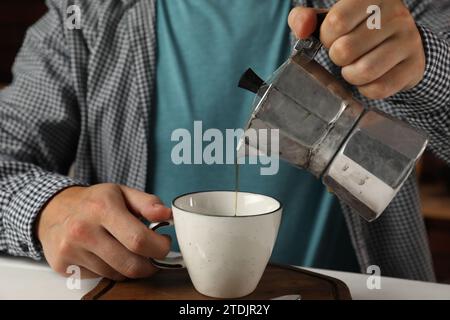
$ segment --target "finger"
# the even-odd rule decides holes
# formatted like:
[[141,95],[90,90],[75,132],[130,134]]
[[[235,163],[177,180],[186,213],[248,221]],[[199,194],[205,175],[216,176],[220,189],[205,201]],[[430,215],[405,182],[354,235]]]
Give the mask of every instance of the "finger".
[[157,269],[150,261],[149,259],[133,253],[128,250],[119,242],[106,232],[99,232],[99,245],[95,247],[91,248],[91,252],[97,256],[115,270],[125,277],[134,279],[148,277],[155,273]]
[[360,86],[371,83],[385,74],[402,61],[406,59],[410,55],[409,50],[399,50],[399,48],[406,48],[409,44],[400,40],[396,37],[392,37],[375,49],[362,57],[352,64],[342,68],[342,75],[346,81],[353,85]]
[[90,272],[95,277],[104,277],[116,281],[122,281],[127,278],[115,270],[101,259],[92,253],[85,250],[82,254],[82,262],[80,262],[80,266],[86,270],[87,276]]
[[105,217],[102,222],[102,224],[107,231],[130,251],[143,257],[164,258],[168,253],[170,249],[170,240],[166,237],[155,232],[147,228],[143,223],[130,213],[127,210],[124,204],[116,204]]
[[330,48],[335,41],[342,36],[350,32],[365,21],[370,16],[367,12],[368,7],[372,5],[379,5],[382,0],[348,0],[337,2],[330,10],[321,27],[321,40],[326,48]]
[[151,230],[128,210],[126,201],[123,196],[125,195],[122,193],[122,197],[111,197],[103,210],[107,213],[102,215],[101,224],[107,231],[130,251],[144,257],[161,258],[166,256],[170,249],[170,240],[166,237],[159,234]]
[[368,29],[364,21],[355,30],[340,37],[332,44],[329,51],[329,55],[332,61],[337,65],[343,67],[348,65],[354,62],[370,51],[378,46],[394,34],[397,28],[387,26],[381,29],[374,29],[372,30]]
[[409,59],[402,62],[396,66],[390,71],[384,75],[380,78],[366,85],[358,87],[359,92],[363,95],[370,99],[378,100],[379,99],[385,99],[407,88],[408,84],[410,80],[408,76],[409,71],[414,67],[414,59]]
[[315,31],[317,22],[317,11],[312,8],[299,7],[295,7],[297,8],[292,9],[289,15],[288,19],[288,23],[292,31],[293,31],[297,38],[302,39],[306,39]]
[[[81,261],[81,254],[73,254],[70,260],[66,260],[66,262],[61,262],[61,265],[64,265],[64,267],[55,267],[55,265],[51,264],[52,268],[62,276],[67,278],[77,276],[79,275],[81,279],[93,279],[101,277],[100,275],[94,272],[88,268],[83,267],[83,264],[79,261]],[[70,262],[68,261],[77,261],[75,262]],[[74,269],[74,267],[79,269]],[[78,273],[76,275],[75,271]]]
[[[81,277],[81,279],[94,279],[102,277],[102,276],[83,267],[80,267]],[[68,276],[70,276],[69,274]]]
[[166,220],[171,218],[172,213],[171,209],[164,206],[164,205],[158,197],[126,186],[120,186],[129,209],[145,218],[146,220],[151,221],[161,221]]
[[[106,264],[105,262],[90,252],[89,248],[95,247],[92,241],[87,241],[84,243],[82,243],[78,250],[73,250],[71,254],[70,260],[73,263],[66,263],[66,265],[71,266],[78,266],[81,270],[81,278],[85,279],[94,278],[105,277],[116,281],[120,281],[125,278],[119,273]],[[90,231],[97,231],[96,234],[98,234],[100,229]],[[66,267],[66,274],[68,269]],[[78,239],[73,239],[76,241]],[[98,236],[95,238],[98,239]]]

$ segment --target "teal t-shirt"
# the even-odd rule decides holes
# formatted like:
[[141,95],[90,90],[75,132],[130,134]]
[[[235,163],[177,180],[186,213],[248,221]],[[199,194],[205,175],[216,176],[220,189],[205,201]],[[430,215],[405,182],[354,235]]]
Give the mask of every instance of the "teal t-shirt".
[[[157,195],[168,205],[176,195],[202,190],[233,190],[235,186],[235,165],[205,164],[175,165],[170,157],[176,142],[171,141],[172,132],[180,128],[188,129],[193,135],[194,121],[202,121],[203,131],[214,127],[225,133],[225,129],[243,128],[251,113],[253,94],[238,88],[237,84],[242,73],[250,66],[266,79],[290,55],[290,44],[287,17],[291,7],[291,0],[267,1],[249,0],[157,0],[157,66],[156,107],[152,111],[152,150],[149,191]],[[242,165],[240,171],[240,190],[265,194],[278,198],[284,205],[284,213],[277,242],[272,257],[273,261],[298,265],[355,270],[356,262],[342,214],[336,200],[314,176],[280,161],[279,173],[273,176],[260,176],[260,165]],[[174,241],[174,250],[178,248]]]

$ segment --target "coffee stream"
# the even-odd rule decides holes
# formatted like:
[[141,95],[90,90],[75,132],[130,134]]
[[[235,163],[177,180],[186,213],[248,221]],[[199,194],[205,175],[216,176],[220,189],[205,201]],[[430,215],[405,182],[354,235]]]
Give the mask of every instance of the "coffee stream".
[[239,185],[240,180],[239,179],[240,177],[239,170],[240,172],[239,167],[238,158],[236,154],[235,159],[235,197],[234,212],[234,216],[237,216],[238,203]]

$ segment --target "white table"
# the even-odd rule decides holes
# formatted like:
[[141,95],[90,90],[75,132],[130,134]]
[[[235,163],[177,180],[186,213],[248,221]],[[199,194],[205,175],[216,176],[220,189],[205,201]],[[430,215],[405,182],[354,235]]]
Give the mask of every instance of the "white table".
[[[5,256],[0,256],[0,299],[35,299],[44,300],[48,299],[69,300],[75,300],[79,299],[93,288],[98,283],[99,279],[91,280],[82,280],[80,290],[68,290],[66,283],[67,280],[54,272],[44,262],[35,262],[30,260]],[[339,279],[346,283],[350,290],[354,300],[379,299],[443,299],[450,300],[450,285],[445,285],[383,277],[381,280],[381,289],[368,290],[366,284],[368,275],[333,271],[327,270],[309,269],[309,270],[331,276]]]

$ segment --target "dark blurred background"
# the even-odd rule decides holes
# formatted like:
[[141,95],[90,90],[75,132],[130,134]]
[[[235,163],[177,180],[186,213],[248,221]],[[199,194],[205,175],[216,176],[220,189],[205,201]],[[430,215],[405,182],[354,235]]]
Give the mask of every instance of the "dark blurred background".
[[46,7],[43,0],[1,0],[0,3],[0,84],[10,83],[11,79],[11,75],[10,70],[16,54],[21,44],[27,28],[46,12]]
[[[427,152],[420,162],[417,168],[420,184],[423,212],[426,223],[436,272],[439,282],[450,283],[450,169],[446,164],[434,157],[431,153]],[[11,68],[16,54],[20,47],[27,28],[46,12],[45,0],[0,0],[0,88],[10,83],[12,79]]]

